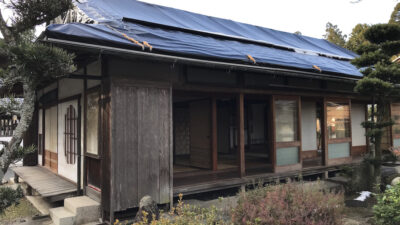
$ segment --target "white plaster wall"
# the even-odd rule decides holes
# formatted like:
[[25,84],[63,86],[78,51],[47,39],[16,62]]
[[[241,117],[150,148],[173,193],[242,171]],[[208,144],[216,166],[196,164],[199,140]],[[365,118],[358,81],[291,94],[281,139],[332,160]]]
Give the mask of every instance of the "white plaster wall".
[[301,104],[301,121],[302,143],[302,149],[303,151],[312,150],[317,150],[317,146],[316,115],[316,102],[310,101],[302,101]]
[[352,142],[352,146],[359,146],[366,145],[365,129],[361,126],[361,123],[365,121],[365,105],[363,104],[358,104],[352,103],[351,106],[351,116]]
[[101,81],[99,80],[92,80],[88,79],[87,82],[87,88],[91,88],[97,86],[101,84]]
[[86,69],[87,67],[87,75],[90,75],[101,76],[101,61],[99,60],[96,61],[88,65],[87,65]]
[[[67,110],[67,109],[71,104],[74,108],[76,113],[78,113],[78,105],[77,100],[72,100],[74,101],[69,101],[58,105],[58,173],[62,176],[66,177],[66,178],[75,182],[77,181],[77,159],[76,157],[76,162],[73,164],[67,164],[66,158],[65,155],[65,134],[64,136],[65,128],[65,117]],[[76,146],[76,150],[77,152],[77,148]]]
[[59,80],[58,98],[61,99],[83,93],[84,84],[82,79],[72,79],[67,78]]

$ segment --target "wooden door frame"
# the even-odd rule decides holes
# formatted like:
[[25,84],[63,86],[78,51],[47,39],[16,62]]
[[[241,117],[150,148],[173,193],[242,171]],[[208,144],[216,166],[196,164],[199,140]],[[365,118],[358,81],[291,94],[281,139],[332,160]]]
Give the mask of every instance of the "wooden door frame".
[[[273,169],[275,173],[279,172],[283,172],[297,170],[302,170],[302,143],[301,138],[302,140],[301,127],[301,96],[279,95],[272,95],[272,100],[271,104],[272,112],[273,141],[272,139],[273,147],[273,156],[272,160],[273,164]],[[297,140],[290,142],[276,142],[276,109],[275,104],[277,100],[295,100],[297,104]],[[293,164],[289,165],[279,166],[277,164],[277,149],[284,147],[298,147],[298,163]]]
[[[352,150],[351,152],[352,144],[352,129],[351,124],[352,126],[351,113],[351,99],[349,98],[324,98],[324,123],[325,129],[324,127],[325,135],[324,133],[325,139],[325,144],[324,142],[325,147],[324,151],[325,153],[324,160],[325,166],[337,165],[349,163],[352,161]],[[337,139],[329,139],[328,135],[327,114],[327,102],[343,103],[348,105],[349,109],[349,137]],[[333,144],[335,143],[348,143],[349,145],[349,156],[347,157],[337,158],[333,159],[329,159],[329,144]]]
[[[102,110],[100,102],[101,102],[101,98],[102,94],[101,95],[102,86],[101,84],[87,89],[87,79],[84,80],[84,96],[83,100],[84,104],[83,109],[83,127],[84,131],[83,136],[83,157],[84,155],[83,164],[83,192],[85,195],[90,194],[95,197],[99,199],[101,195],[101,189],[102,181],[100,181],[100,187],[90,186],[88,180],[89,173],[89,169],[87,166],[88,157],[92,160],[97,160],[101,171],[101,161],[103,152],[102,145],[103,140],[102,135]],[[98,92],[98,126],[97,133],[98,141],[97,139],[98,145],[98,150],[97,155],[87,152],[87,111],[87,99],[88,95],[92,94]]]

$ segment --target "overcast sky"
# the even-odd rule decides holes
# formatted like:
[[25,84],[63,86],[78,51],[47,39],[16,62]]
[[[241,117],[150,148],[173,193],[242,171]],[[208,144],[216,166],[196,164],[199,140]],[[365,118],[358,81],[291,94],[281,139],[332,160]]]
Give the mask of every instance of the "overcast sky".
[[[351,3],[358,0],[141,0],[143,1],[185,10],[212,16],[219,17],[261,26],[288,32],[293,32],[300,31],[304,35],[321,38],[325,31],[325,26],[328,21],[337,25],[342,30],[344,34],[350,34],[352,29],[356,24],[361,23],[375,24],[378,23],[387,23],[394,8],[399,0],[363,0],[358,3]],[[5,16],[9,16],[11,12],[6,9]],[[44,28],[42,27],[38,29],[38,35]],[[4,5],[0,5],[3,10]]]
[[141,0],[143,1],[168,6],[202,14],[224,18],[288,32],[293,32],[300,31],[304,35],[321,38],[325,31],[326,22],[337,24],[344,34],[349,34],[354,26],[359,23],[366,23],[370,24],[383,23],[387,23],[394,8],[398,1],[396,0],[363,0],[355,4],[353,0]]

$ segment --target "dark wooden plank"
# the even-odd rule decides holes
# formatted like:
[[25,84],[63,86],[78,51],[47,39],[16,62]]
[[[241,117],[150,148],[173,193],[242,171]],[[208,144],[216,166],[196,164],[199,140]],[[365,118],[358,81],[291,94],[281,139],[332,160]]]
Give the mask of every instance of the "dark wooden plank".
[[157,203],[159,200],[159,148],[159,129],[157,126],[159,111],[155,96],[155,90],[151,88],[142,87],[144,88],[138,88],[138,130],[139,133],[138,138],[138,156],[139,160],[138,167],[138,195],[139,199],[146,195],[150,195]]
[[[102,167],[101,191],[102,189],[101,196],[101,204],[104,215],[111,211],[111,150],[111,110],[110,81],[108,78],[102,80],[101,92],[102,91],[101,105],[102,117],[101,115],[102,127],[102,131],[101,135],[103,141],[101,151],[102,149],[101,169]],[[111,219],[104,216],[103,220],[104,219]]]
[[276,124],[275,119],[276,115],[275,108],[275,96],[272,96],[271,99],[271,111],[270,116],[271,126],[270,131],[272,139],[271,138],[272,155],[271,153],[272,160],[273,172],[275,172],[277,163],[277,159],[276,158],[277,154],[276,137]]
[[299,164],[302,166],[302,147],[302,134],[301,129],[302,131],[301,115],[302,113],[301,108],[301,99],[299,95],[297,98],[297,114],[298,118],[297,123],[298,124],[297,129],[298,134],[297,139],[300,143],[299,147],[298,148],[298,152],[299,150],[298,156]]
[[352,127],[351,123],[352,125],[351,109],[352,108],[351,105],[352,104],[351,99],[346,100],[348,101],[349,109],[349,127],[350,143],[350,157],[352,157],[352,153],[351,149],[352,145]]
[[114,205],[114,210],[124,210],[131,202],[136,205],[138,201],[138,161],[139,161],[137,152],[138,146],[138,122],[137,91],[135,87],[125,87],[113,86],[112,91],[112,101],[113,105],[112,109],[113,113],[112,123],[113,127],[112,140],[113,145],[112,158],[112,183],[112,193],[113,193],[111,201]]
[[217,118],[217,104],[216,99],[214,96],[212,99],[212,107],[211,111],[212,115],[211,114],[212,126],[211,124],[212,132],[212,168],[215,172],[218,168],[218,144]]
[[243,93],[240,93],[237,98],[237,115],[238,139],[238,152],[239,168],[239,172],[241,177],[245,176],[245,148],[244,125],[244,97]]
[[172,193],[171,173],[173,165],[170,160],[172,155],[173,150],[171,146],[172,130],[171,132],[172,124],[172,88],[159,88],[158,91],[158,104],[160,107],[159,118],[158,122],[159,124],[160,137],[159,135],[160,143],[160,156],[159,160],[160,164],[159,169],[159,203],[166,203],[170,202]]
[[326,167],[329,163],[329,156],[328,141],[328,137],[327,118],[327,100],[325,97],[323,100],[323,114],[322,112],[323,117],[321,123],[322,140],[323,156],[323,162]]
[[111,96],[112,96],[112,138],[112,175],[112,202],[114,211],[119,211],[139,206],[139,200],[146,195],[150,195],[157,203],[168,203],[172,194],[171,167],[171,132],[172,120],[171,87],[151,87],[147,85],[141,87],[140,84],[122,85],[118,84],[113,84]]

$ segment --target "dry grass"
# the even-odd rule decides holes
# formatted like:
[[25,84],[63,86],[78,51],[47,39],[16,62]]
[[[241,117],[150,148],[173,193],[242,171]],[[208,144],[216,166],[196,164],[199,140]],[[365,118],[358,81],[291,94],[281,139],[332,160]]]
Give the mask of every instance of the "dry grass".
[[26,198],[22,198],[19,203],[20,204],[15,204],[9,207],[5,210],[3,214],[0,214],[0,224],[10,224],[18,220],[36,215],[40,214],[39,213],[35,208]]

